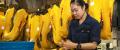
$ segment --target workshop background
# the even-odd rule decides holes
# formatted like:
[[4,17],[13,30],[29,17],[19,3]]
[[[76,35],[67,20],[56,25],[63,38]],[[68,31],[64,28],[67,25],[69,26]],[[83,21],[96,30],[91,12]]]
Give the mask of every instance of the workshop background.
[[[58,48],[57,44],[61,41],[59,40],[65,39],[68,33],[67,29],[68,27],[68,22],[69,22],[71,18],[70,3],[71,0],[0,0],[0,50],[36,50],[57,50]],[[84,0],[88,6],[87,12],[101,24],[101,41],[100,45],[98,45],[97,49],[100,50],[120,50],[120,0]]]

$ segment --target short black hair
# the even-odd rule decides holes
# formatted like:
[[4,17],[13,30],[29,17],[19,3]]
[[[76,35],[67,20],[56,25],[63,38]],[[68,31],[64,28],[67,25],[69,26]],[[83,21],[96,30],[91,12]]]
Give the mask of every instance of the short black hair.
[[84,5],[86,10],[88,8],[88,4],[85,3],[84,0],[71,0],[71,3],[76,3],[82,7],[83,7]]

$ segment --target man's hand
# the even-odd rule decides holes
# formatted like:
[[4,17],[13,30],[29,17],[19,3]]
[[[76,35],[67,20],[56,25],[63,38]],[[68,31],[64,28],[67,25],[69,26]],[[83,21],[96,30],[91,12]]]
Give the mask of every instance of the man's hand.
[[78,44],[76,43],[71,42],[73,41],[68,40],[66,41],[62,41],[62,46],[65,50],[70,49],[76,48]]

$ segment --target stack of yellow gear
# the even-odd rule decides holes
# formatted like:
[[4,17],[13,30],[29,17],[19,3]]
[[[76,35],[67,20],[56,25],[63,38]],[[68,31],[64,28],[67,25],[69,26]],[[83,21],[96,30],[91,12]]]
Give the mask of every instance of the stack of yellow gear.
[[40,21],[39,15],[29,14],[28,17],[26,25],[26,32],[25,33],[26,41],[30,41],[35,42],[34,49],[35,50],[39,50],[40,49],[37,45],[37,38],[39,38],[40,29],[39,24],[40,26],[39,19]]
[[63,35],[60,35],[64,38],[66,38],[66,37],[68,34],[68,26],[69,22],[72,17],[71,16],[71,11],[70,4],[71,0],[62,0],[60,5],[61,13],[61,26],[62,24],[61,30],[61,34]]
[[30,29],[29,27],[30,31],[30,41],[36,42],[35,43],[34,50],[38,50],[39,48],[37,45],[37,39],[39,35],[40,31],[40,22],[39,24],[40,18],[39,17],[41,16],[38,15],[34,15],[30,20],[29,18],[30,22]]
[[106,0],[98,0],[100,1],[96,0],[84,0],[85,2],[89,4],[88,13],[99,22],[103,22],[103,23],[102,27],[103,25],[101,32],[101,39],[107,40],[112,38],[111,27],[111,22],[110,22],[112,14],[113,8],[113,6],[114,0],[108,0],[110,1]]
[[111,25],[111,21],[110,21],[112,16],[113,2],[115,1],[111,0],[102,0],[102,8],[101,6],[102,12],[102,17],[103,23],[103,27],[101,31],[101,38],[105,40],[110,39],[112,38]]
[[[26,21],[26,18],[27,18],[27,12],[23,9],[18,10],[17,13],[15,14],[14,21],[13,21],[13,27],[12,30],[10,30],[11,24],[12,21],[11,21],[13,16],[13,13],[14,13],[14,8],[13,8],[8,11],[9,13],[8,13],[8,16],[6,15],[6,24],[5,24],[5,31],[3,35],[3,40],[5,40],[5,41],[13,41],[13,40],[16,40],[18,38],[18,36],[20,37],[19,35],[21,34],[19,33],[22,29]],[[11,36],[11,35],[13,35]],[[10,12],[9,11],[10,11]],[[12,13],[12,14],[11,13]]]
[[29,14],[28,17],[26,25],[25,35],[26,39],[25,37],[26,41],[30,41],[30,29],[31,23],[31,19],[33,16],[33,14]]
[[[50,34],[48,34],[52,28],[51,28],[51,17],[50,15],[49,12],[44,15],[41,15],[42,16],[42,31],[41,31],[41,35],[43,36],[41,38],[42,41],[41,41],[41,47],[42,47],[42,49],[44,49],[44,50],[49,50],[50,48],[52,48],[52,44],[50,44],[50,41],[47,39],[50,38],[50,37],[47,36],[50,35]],[[51,34],[53,34],[51,33]]]
[[53,37],[54,43],[58,45],[60,43],[58,42],[62,42],[60,41],[64,39],[62,38],[66,38],[68,33],[68,25],[71,18],[71,10],[70,12],[71,8],[70,10],[70,4],[71,0],[67,0],[66,2],[66,0],[62,0],[60,6],[61,7],[59,7],[55,5],[52,5],[54,6],[50,9],[49,13],[51,17],[52,15],[51,19],[52,17],[51,25],[52,23],[53,33]]
[[[34,50],[39,50],[40,49],[40,50],[47,50],[47,48],[50,48],[51,46],[50,42],[48,41],[47,36],[50,30],[49,27],[51,20],[50,20],[51,18],[50,18],[49,13],[45,14],[45,15],[33,15],[31,14],[31,15],[29,15],[29,17],[28,17],[28,24],[27,24],[27,28],[29,28],[29,30],[30,32],[27,32],[28,38],[30,38],[30,41],[34,41],[35,42]],[[40,40],[38,40],[39,38]],[[40,43],[40,44],[37,44]],[[28,39],[29,40],[29,39]],[[39,45],[39,46],[38,46]],[[49,50],[49,49],[48,50]]]
[[[54,5],[52,9],[53,17],[52,16],[52,21],[53,33],[53,38],[55,43],[58,44],[62,39],[60,35],[61,34],[60,29],[61,31],[60,27],[61,29],[61,12],[59,7],[55,5]],[[50,12],[50,14],[51,14],[51,13]]]
[[11,21],[12,23],[12,19],[15,9],[14,8],[10,8],[6,11],[5,18],[6,16],[5,27],[5,32],[9,32],[10,30],[10,28],[12,25]]
[[5,27],[5,32],[10,32],[10,29],[12,25],[11,20],[12,22],[11,18],[12,19],[14,12],[15,9],[14,8],[10,8],[6,11],[5,18],[6,16]]
[[30,23],[30,41],[35,41],[36,39],[37,34],[39,33],[39,28],[40,30],[39,25],[39,16],[38,15],[34,15],[31,20]]

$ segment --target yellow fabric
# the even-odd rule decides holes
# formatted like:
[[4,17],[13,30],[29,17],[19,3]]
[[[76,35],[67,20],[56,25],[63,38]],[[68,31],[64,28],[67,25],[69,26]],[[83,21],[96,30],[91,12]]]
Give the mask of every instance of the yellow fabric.
[[110,22],[113,10],[113,6],[114,0],[98,0],[100,1],[96,0],[89,0],[88,5],[89,3],[88,13],[99,22],[101,22],[101,18],[103,21],[103,27],[101,31],[101,39],[107,40],[112,38],[111,27],[111,22]]
[[35,41],[36,39],[36,37],[39,33],[39,28],[40,30],[39,25],[39,16],[38,15],[34,15],[31,20],[30,23],[31,23],[30,30],[31,30],[30,33],[30,40]]
[[113,4],[114,1],[112,0],[102,0],[102,6],[101,10],[102,8],[102,13],[103,25],[103,29],[101,31],[101,38],[105,40],[111,39],[112,37],[111,26],[111,22],[110,22],[112,14]]
[[0,11],[0,15],[3,15],[4,17],[4,12]]
[[52,12],[53,15],[52,20],[53,33],[53,37],[55,44],[58,44],[62,39],[60,35],[61,33],[60,34],[61,23],[60,18],[61,20],[61,13],[59,12],[61,12],[59,7],[55,5],[54,5],[51,12]]
[[[20,9],[20,11],[19,9],[15,15],[15,17],[14,22],[15,20],[13,27],[11,31],[10,30],[10,26],[8,25],[12,25],[11,24],[12,15],[11,17],[7,16],[6,18],[10,20],[10,21],[6,21],[5,31],[3,35],[3,39],[7,41],[11,41],[15,40],[18,36],[21,37],[23,37],[18,35],[20,35],[19,32],[19,30],[20,32],[23,27],[26,21],[27,16],[27,12],[23,9]],[[9,12],[13,12],[14,9],[11,9],[13,10]],[[11,22],[9,23],[7,22]],[[12,36],[11,37],[11,35],[12,35]]]
[[88,5],[89,3],[88,13],[99,22],[101,21],[101,0],[97,1],[99,0],[89,0],[89,1]]
[[35,15],[31,18],[30,23],[30,41],[34,41],[35,42],[34,49],[35,50],[39,50],[39,47],[37,45],[37,41],[36,41],[40,32],[39,30],[40,28],[39,24],[40,25],[39,21],[40,21],[39,15]]
[[33,14],[29,14],[28,17],[26,25],[25,33],[26,41],[30,41],[30,31],[31,27],[30,29],[31,25],[31,20],[34,15]]
[[53,34],[53,38],[55,43],[58,44],[60,42],[61,42],[62,39],[67,37],[68,31],[68,23],[69,25],[68,21],[69,22],[71,18],[71,13],[70,4],[71,0],[62,0],[60,4],[60,7],[59,7],[55,5],[53,6],[52,11],[51,11],[53,15],[52,20]]
[[25,34],[26,38],[26,41],[30,41],[35,42],[34,46],[34,50],[38,50],[42,49],[37,46],[40,45],[36,43],[41,41],[36,40],[39,39],[41,38],[40,35],[40,34],[42,27],[41,28],[42,22],[41,23],[42,19],[41,21],[42,17],[39,15],[30,14],[29,13],[27,22],[26,26],[26,30]]
[[85,3],[88,3],[88,0],[84,0]]
[[0,40],[2,40],[2,32],[5,31],[1,28],[5,26],[5,16],[1,15],[0,16]]
[[61,36],[65,38],[66,38],[66,37],[68,34],[68,24],[70,23],[68,23],[72,17],[71,16],[71,9],[70,4],[71,0],[62,0],[60,5],[61,13],[61,17],[62,21],[60,22],[62,22],[61,31]]
[[6,12],[5,16],[6,18],[5,27],[5,31],[9,32],[10,30],[11,25],[12,27],[11,22],[13,20],[11,20],[13,16],[15,9],[13,8],[9,8]]
[[15,8],[14,10],[14,8],[11,8],[7,9],[7,10],[5,14],[6,19],[5,24],[5,32],[10,32],[10,27],[12,26],[11,21],[11,20],[13,16]]
[[44,14],[46,15],[42,15],[42,24],[43,22],[42,26],[43,24],[42,29],[42,33],[41,31],[42,37],[42,39],[41,44],[43,49],[44,47],[44,49],[52,47],[52,44],[50,47],[50,43],[47,38],[49,38],[47,36],[50,30],[50,27],[51,23],[50,25],[51,21],[51,16],[50,18],[49,13]]

